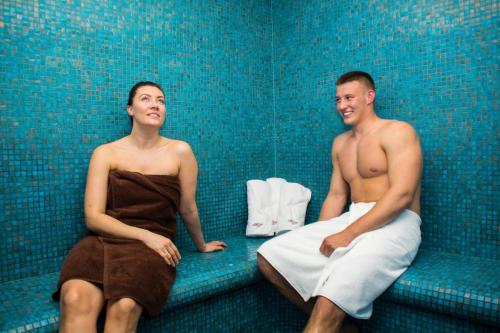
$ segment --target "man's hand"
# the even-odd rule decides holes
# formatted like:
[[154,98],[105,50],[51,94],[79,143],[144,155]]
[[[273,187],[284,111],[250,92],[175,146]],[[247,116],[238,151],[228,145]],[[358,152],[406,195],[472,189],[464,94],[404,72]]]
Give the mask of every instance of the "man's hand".
[[350,243],[355,237],[355,236],[346,229],[338,233],[333,234],[325,238],[324,239],[320,247],[320,252],[324,255],[328,257],[338,248],[343,247],[347,247]]

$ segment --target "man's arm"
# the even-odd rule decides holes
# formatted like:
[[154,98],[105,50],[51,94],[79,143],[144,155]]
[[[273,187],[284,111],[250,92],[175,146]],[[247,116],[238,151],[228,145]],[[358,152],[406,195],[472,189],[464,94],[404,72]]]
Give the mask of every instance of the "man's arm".
[[331,155],[333,167],[329,191],[325,199],[320,212],[319,221],[325,221],[338,216],[342,213],[346,203],[349,192],[349,188],[348,185],[343,178],[340,167],[338,157],[339,146],[343,140],[343,138],[339,136],[334,141],[332,145],[332,151]]
[[381,139],[382,148],[385,150],[388,163],[388,174],[390,186],[388,191],[381,197],[370,211],[340,233],[327,237],[321,246],[319,251],[328,256],[338,247],[345,247],[355,238],[364,233],[381,227],[387,223],[395,216],[410,205],[418,188],[422,171],[422,155],[419,140],[417,135],[411,126],[403,122],[396,122],[390,125]]

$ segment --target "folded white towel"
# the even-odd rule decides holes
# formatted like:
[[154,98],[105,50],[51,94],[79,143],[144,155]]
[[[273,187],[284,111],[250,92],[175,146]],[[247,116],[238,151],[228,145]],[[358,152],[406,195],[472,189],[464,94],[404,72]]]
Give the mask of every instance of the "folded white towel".
[[248,220],[247,224],[246,233],[247,236],[270,236],[274,235],[274,231],[272,229],[272,205],[270,185],[266,182],[261,180],[248,180],[247,185]]
[[280,193],[282,184],[286,183],[286,180],[282,178],[272,177],[265,180],[270,186],[271,195],[272,211],[272,216],[271,214],[272,222],[272,231],[277,233],[278,225],[279,206],[280,200]]
[[308,204],[311,198],[311,190],[297,183],[288,183],[286,182],[281,184],[280,191],[280,198],[278,220],[278,227],[277,232],[295,229],[304,225],[306,212]]

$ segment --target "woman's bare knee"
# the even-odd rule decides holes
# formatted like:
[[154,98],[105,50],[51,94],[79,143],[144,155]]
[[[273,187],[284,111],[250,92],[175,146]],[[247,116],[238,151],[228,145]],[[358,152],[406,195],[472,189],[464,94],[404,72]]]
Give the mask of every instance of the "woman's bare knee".
[[96,287],[89,282],[77,280],[69,280],[62,285],[61,292],[61,310],[67,315],[89,315],[93,313],[99,313],[103,303],[102,292]]
[[104,332],[135,332],[136,330],[139,319],[142,312],[142,306],[134,300],[130,298],[121,298],[121,299],[110,301],[108,305],[106,321],[105,328]]
[[115,310],[116,311],[122,314],[130,314],[136,312],[140,309],[140,307],[136,301],[130,298],[123,298],[118,300],[112,305]]
[[108,316],[111,318],[127,318],[134,317],[139,317],[142,311],[142,307],[134,300],[130,298],[122,298],[111,302],[108,306]]

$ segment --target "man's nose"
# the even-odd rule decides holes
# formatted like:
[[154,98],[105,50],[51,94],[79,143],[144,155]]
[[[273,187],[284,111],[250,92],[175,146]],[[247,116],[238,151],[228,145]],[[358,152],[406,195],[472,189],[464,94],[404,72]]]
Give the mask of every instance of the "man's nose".
[[341,111],[342,110],[346,107],[346,103],[344,99],[340,99],[338,103],[338,107]]

